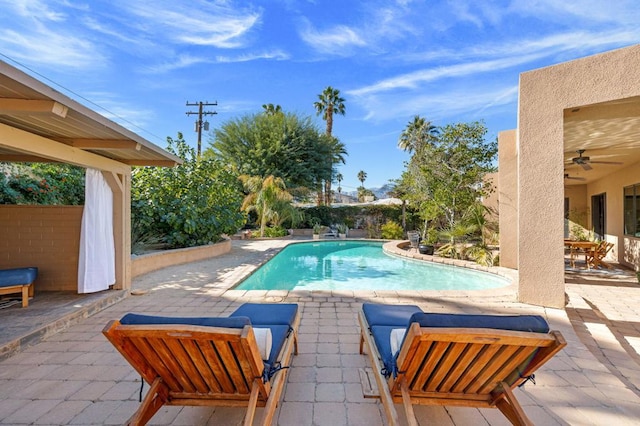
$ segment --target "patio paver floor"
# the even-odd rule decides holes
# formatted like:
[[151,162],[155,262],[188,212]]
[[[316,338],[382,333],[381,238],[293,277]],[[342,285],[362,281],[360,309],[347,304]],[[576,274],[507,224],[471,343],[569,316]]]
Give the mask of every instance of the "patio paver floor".
[[[633,425],[640,419],[640,367],[638,355],[640,335],[640,314],[636,308],[640,300],[640,286],[632,279],[567,280],[568,305],[566,310],[548,309],[514,302],[514,294],[486,291],[476,293],[340,291],[336,292],[236,291],[228,288],[275,252],[288,241],[234,241],[232,252],[215,259],[167,268],[134,279],[134,289],[144,291],[142,295],[127,297],[29,347],[0,362],[0,424],[122,424],[138,407],[140,378],[100,333],[107,321],[131,312],[166,315],[200,316],[227,315],[244,302],[299,302],[302,318],[299,334],[300,354],[293,358],[293,365],[276,418],[279,425],[385,425],[381,404],[377,400],[363,398],[357,369],[369,366],[366,355],[359,355],[357,312],[363,302],[413,303],[428,311],[471,313],[525,313],[545,315],[553,329],[561,330],[569,345],[536,374],[536,385],[529,384],[514,391],[535,425]],[[149,424],[176,425],[241,424],[243,409],[194,407],[162,407]],[[420,424],[457,425],[504,425],[508,423],[498,410],[451,407],[415,407]],[[1,313],[19,310],[10,308]]]

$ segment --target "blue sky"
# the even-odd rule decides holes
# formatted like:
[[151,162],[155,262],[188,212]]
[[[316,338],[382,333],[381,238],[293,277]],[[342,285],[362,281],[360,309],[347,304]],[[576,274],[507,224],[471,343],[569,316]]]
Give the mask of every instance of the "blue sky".
[[[313,117],[321,130],[325,123],[316,115],[312,105],[326,85],[339,89],[346,100],[346,115],[334,119],[334,134],[345,144],[349,153],[346,165],[340,167],[345,192],[358,187],[357,173],[363,169],[367,174],[366,187],[378,187],[400,176],[408,156],[397,148],[397,138],[416,113],[438,125],[483,120],[489,129],[487,139],[494,139],[500,131],[517,127],[517,92],[519,73],[640,42],[640,5],[637,0],[537,0],[503,1],[320,0],[226,1],[134,0],[76,1],[0,0],[0,59],[21,69],[164,148],[167,136],[175,137],[178,131],[195,147],[194,117],[184,113],[195,110],[185,102],[218,101],[217,115],[208,118],[213,130],[223,122],[248,113],[260,112],[264,103],[280,104],[285,111]],[[208,146],[208,136],[204,135],[203,146]]]

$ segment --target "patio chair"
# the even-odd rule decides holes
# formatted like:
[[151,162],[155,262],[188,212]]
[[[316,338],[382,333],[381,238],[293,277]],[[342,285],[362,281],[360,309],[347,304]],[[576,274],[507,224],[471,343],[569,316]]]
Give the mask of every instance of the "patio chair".
[[606,257],[609,252],[614,246],[612,242],[600,241],[596,246],[589,250],[585,251],[585,262],[588,268],[592,268],[596,269],[600,266],[603,266],[609,269],[613,266],[609,265],[606,261],[601,260]]
[[241,306],[228,317],[198,318],[178,318],[128,314],[119,320],[110,321],[102,331],[107,338],[150,386],[149,390],[136,413],[128,420],[128,425],[145,425],[163,405],[220,406],[248,407],[243,424],[252,425],[257,405],[265,407],[261,425],[270,425],[283,389],[292,353],[297,353],[297,331],[299,324],[298,306],[294,304],[247,304]]
[[366,345],[388,425],[399,425],[398,415],[393,403],[402,403],[409,425],[418,425],[413,410],[413,404],[498,408],[513,425],[532,425],[512,391],[532,377],[535,371],[567,344],[559,331],[550,331],[543,317],[528,315],[510,316],[492,315],[432,314],[423,312],[416,306],[382,305],[364,304],[359,316],[361,328],[360,354]]
[[323,235],[324,239],[325,238],[329,237],[338,238],[338,230],[332,227],[328,227],[326,231]]

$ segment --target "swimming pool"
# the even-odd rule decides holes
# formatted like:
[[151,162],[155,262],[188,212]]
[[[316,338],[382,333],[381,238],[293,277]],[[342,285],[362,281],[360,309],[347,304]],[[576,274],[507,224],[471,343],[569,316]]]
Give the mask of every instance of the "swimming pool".
[[508,279],[493,274],[447,265],[435,264],[389,255],[383,252],[381,242],[359,241],[321,241],[290,244],[279,253],[234,288],[240,290],[477,290],[503,287],[511,284]]

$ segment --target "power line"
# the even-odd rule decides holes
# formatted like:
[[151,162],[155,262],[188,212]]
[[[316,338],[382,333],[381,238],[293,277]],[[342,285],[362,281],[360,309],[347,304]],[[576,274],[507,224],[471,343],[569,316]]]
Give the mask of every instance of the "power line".
[[201,137],[203,126],[205,131],[209,131],[209,121],[204,121],[203,123],[202,117],[208,115],[214,115],[218,113],[215,111],[204,111],[203,108],[205,106],[217,106],[217,101],[211,103],[202,101],[194,103],[190,103],[187,101],[185,106],[198,106],[198,112],[192,111],[185,112],[188,116],[198,114],[198,119],[195,124],[195,130],[198,134],[197,141],[197,152],[198,158],[201,154]]

